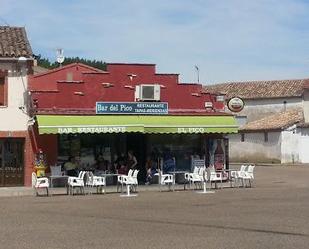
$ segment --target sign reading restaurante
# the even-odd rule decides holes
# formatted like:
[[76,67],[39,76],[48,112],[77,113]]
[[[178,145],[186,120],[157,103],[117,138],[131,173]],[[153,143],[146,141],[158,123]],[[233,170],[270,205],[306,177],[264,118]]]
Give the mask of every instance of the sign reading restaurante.
[[168,114],[168,103],[166,102],[96,102],[96,114],[132,114],[153,115],[157,115]]
[[108,126],[102,127],[98,126],[95,126],[91,127],[59,127],[58,129],[58,133],[60,134],[79,133],[113,133],[126,132],[126,127]]

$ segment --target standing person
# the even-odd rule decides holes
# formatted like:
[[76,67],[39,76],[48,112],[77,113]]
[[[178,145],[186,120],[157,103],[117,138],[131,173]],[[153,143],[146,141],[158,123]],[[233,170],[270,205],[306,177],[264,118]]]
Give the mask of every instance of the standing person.
[[136,169],[137,165],[137,160],[135,156],[134,155],[132,150],[130,150],[128,151],[127,166],[128,170],[130,169],[134,169],[132,170]]
[[74,156],[70,156],[68,160],[64,165],[64,167],[66,171],[68,176],[77,176],[77,164]]

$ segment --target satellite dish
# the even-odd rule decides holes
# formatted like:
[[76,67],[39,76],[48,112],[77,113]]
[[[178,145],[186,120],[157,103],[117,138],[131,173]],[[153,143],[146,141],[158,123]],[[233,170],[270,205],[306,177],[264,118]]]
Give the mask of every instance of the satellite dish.
[[23,57],[19,57],[18,59],[18,62],[22,62],[20,63],[25,62],[27,61],[27,58],[22,56]]
[[64,61],[63,49],[57,49],[57,53],[56,51],[57,54],[56,59],[59,64],[62,64]]

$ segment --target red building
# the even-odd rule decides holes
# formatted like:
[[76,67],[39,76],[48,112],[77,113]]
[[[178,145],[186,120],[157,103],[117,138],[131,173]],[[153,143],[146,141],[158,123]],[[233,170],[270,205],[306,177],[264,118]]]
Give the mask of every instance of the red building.
[[81,64],[72,64],[41,74],[33,76],[30,80],[33,107],[37,122],[33,130],[35,147],[43,150],[49,165],[56,164],[66,160],[70,156],[79,156],[81,168],[91,167],[98,155],[103,155],[106,160],[113,163],[119,153],[129,150],[133,150],[137,158],[139,168],[143,170],[146,157],[158,151],[162,154],[169,152],[176,158],[176,169],[190,169],[190,155],[197,153],[206,158],[207,164],[214,164],[214,151],[224,151],[221,167],[228,167],[227,139],[222,142],[223,148],[218,149],[221,143],[217,142],[222,139],[226,133],[237,132],[237,126],[233,116],[224,113],[224,98],[203,91],[202,85],[197,84],[179,83],[178,74],[158,74],[154,64],[135,64],[115,63],[107,64],[107,70],[103,71]]

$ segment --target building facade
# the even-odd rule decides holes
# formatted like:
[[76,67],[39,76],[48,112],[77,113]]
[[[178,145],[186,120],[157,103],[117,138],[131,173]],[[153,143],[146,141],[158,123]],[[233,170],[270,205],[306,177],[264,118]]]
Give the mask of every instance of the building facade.
[[35,75],[31,78],[31,89],[32,103],[35,110],[37,123],[35,125],[37,150],[43,150],[48,165],[58,164],[67,160],[71,156],[79,157],[80,168],[92,168],[100,154],[112,165],[120,154],[132,150],[137,158],[141,181],[145,173],[145,163],[148,157],[155,155],[163,158],[171,154],[176,161],[177,170],[190,170],[191,155],[196,154],[205,159],[207,164],[212,164],[218,167],[228,167],[228,141],[224,134],[237,132],[237,125],[233,116],[224,112],[224,101],[217,99],[217,95],[204,93],[202,85],[178,83],[178,74],[158,74],[154,64],[137,64],[115,63],[107,64],[107,70],[103,71],[76,63],[53,70],[46,73]]
[[309,163],[309,159],[304,148],[309,146],[309,142],[307,133],[308,111],[308,100],[306,87],[308,84],[308,79],[301,79],[297,80],[260,81],[246,82],[238,82],[215,85],[205,88],[209,91],[216,91],[226,94],[227,99],[236,96],[243,98],[245,105],[244,109],[240,112],[236,113],[239,125],[240,125],[239,134],[229,135],[230,141],[230,155],[231,161],[238,162],[280,163]]
[[32,171],[31,167],[32,161],[32,152],[31,141],[28,129],[31,122],[29,114],[28,103],[30,96],[28,90],[28,75],[31,74],[33,62],[32,51],[24,28],[16,27],[0,26],[0,186],[17,186],[27,184]]

